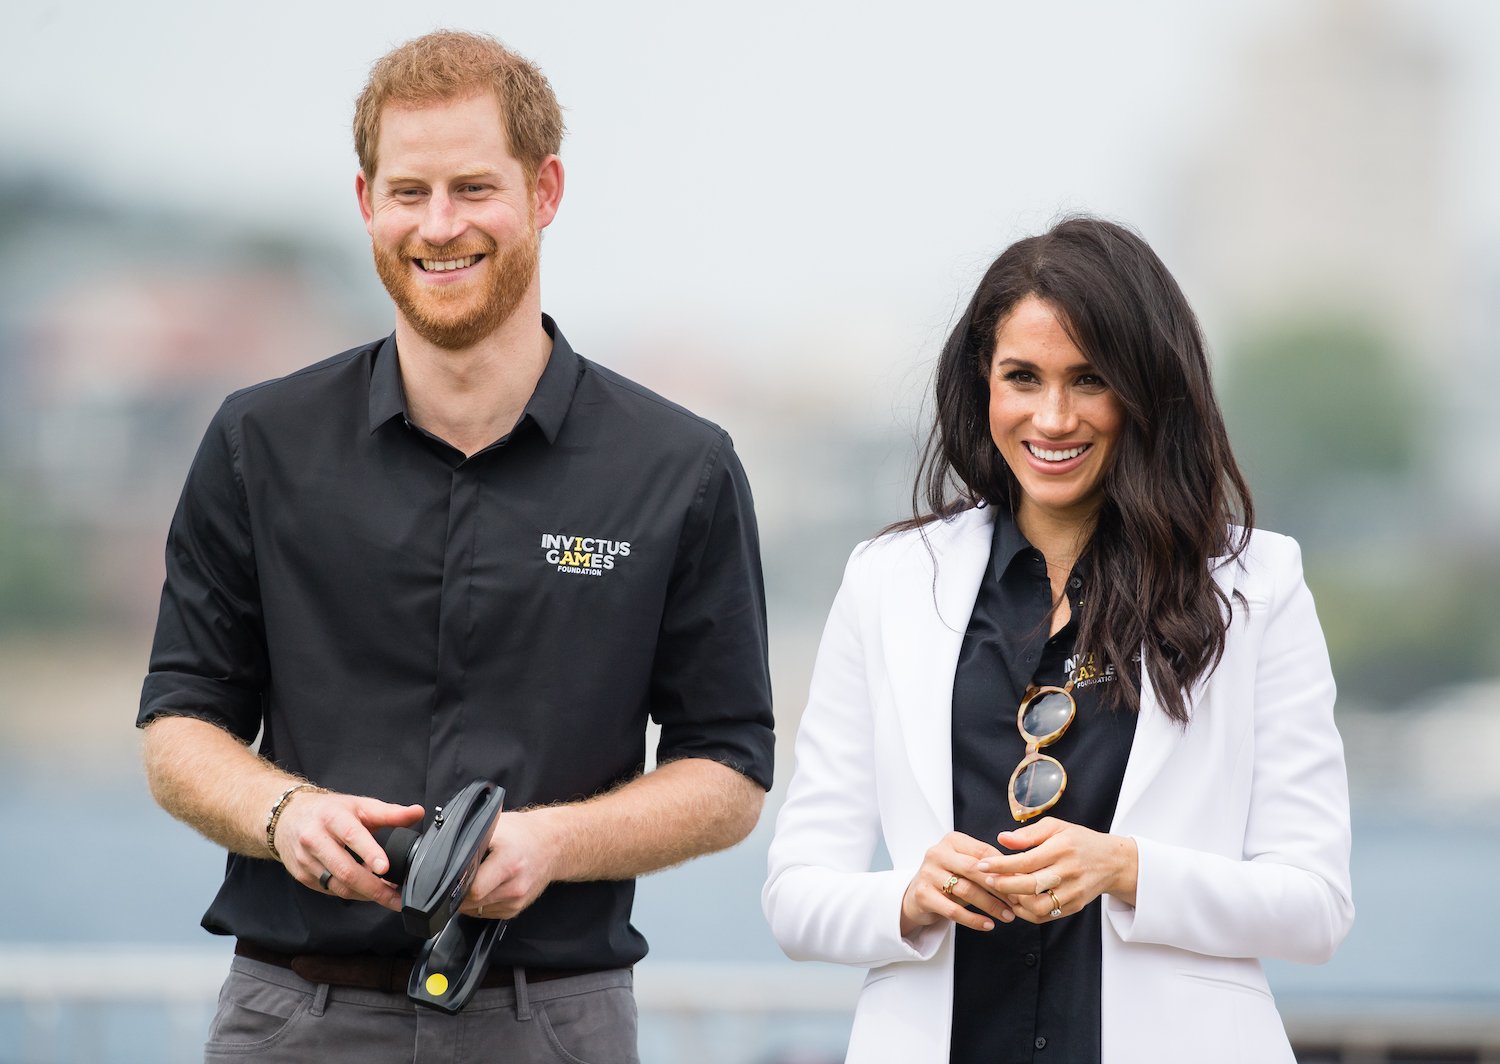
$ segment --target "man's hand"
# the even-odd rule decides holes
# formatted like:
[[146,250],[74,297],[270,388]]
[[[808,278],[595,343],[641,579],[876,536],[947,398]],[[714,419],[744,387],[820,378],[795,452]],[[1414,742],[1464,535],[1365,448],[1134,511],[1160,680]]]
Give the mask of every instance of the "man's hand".
[[[166,810],[234,853],[270,860],[266,837],[266,820],[279,796],[299,781],[258,757],[243,741],[209,722],[188,717],[164,717],[149,723],[143,737],[143,758],[152,793]],[[284,866],[304,886],[345,898],[374,901],[399,911],[399,896],[390,884],[377,877],[388,870],[387,860],[370,833],[375,829],[416,824],[424,814],[420,805],[399,806],[366,797],[298,789],[286,799],[275,829],[276,849]],[[320,880],[326,870],[331,875],[325,889]],[[368,867],[362,868],[354,858],[356,854]]]
[[462,912],[491,919],[510,919],[529,907],[554,879],[559,849],[557,838],[548,819],[550,810],[544,808],[526,811],[501,812],[490,837],[489,850],[477,872],[462,906]]
[[737,843],[752,831],[766,795],[760,786],[731,768],[709,760],[688,758],[671,762],[599,796],[580,802],[501,813],[491,834],[490,848],[462,905],[462,911],[487,918],[508,919],[527,909],[550,883],[631,879]]
[[[371,832],[382,828],[414,825],[422,821],[423,809],[420,805],[400,806],[361,796],[300,791],[289,798],[276,827],[276,848],[287,871],[306,887],[347,899],[373,901],[397,912],[401,908],[399,890],[380,876],[388,871],[389,862]],[[320,878],[326,870],[331,875],[325,889]]]

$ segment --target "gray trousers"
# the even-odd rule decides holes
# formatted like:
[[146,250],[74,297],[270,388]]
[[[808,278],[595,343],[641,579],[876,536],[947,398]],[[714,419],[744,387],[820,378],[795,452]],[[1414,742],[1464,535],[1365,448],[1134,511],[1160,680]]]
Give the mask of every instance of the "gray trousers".
[[528,985],[520,968],[513,986],[480,990],[456,1016],[414,1005],[406,995],[310,983],[287,969],[236,956],[220,995],[218,1008],[205,1048],[205,1064],[228,1061],[262,1064],[492,1064],[638,1064],[636,1010],[630,969],[585,974]]

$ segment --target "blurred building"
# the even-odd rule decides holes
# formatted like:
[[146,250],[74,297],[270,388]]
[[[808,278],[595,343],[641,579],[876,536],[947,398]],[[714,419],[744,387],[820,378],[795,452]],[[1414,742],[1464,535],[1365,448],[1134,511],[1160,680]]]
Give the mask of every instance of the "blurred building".
[[360,289],[341,281],[351,267],[328,249],[281,240],[200,219],[108,209],[51,193],[39,195],[29,182],[10,185],[0,244],[0,274],[7,297],[0,306],[0,380],[4,417],[0,433],[0,465],[13,511],[25,535],[66,538],[94,621],[150,619],[161,579],[163,535],[194,448],[216,406],[229,392],[317,360],[385,329],[351,295]]
[[[1246,46],[1235,74],[1237,102],[1217,116],[1185,169],[1173,211],[1174,237],[1202,291],[1191,293],[1213,328],[1217,356],[1231,364],[1247,340],[1286,324],[1355,323],[1397,356],[1395,383],[1414,423],[1413,457],[1421,472],[1400,482],[1375,483],[1350,475],[1327,485],[1329,509],[1355,515],[1365,526],[1411,538],[1437,530],[1453,549],[1481,560],[1500,557],[1493,545],[1500,536],[1500,424],[1490,415],[1488,390],[1470,386],[1500,373],[1500,248],[1486,243],[1466,222],[1481,213],[1459,171],[1460,115],[1456,90],[1465,74],[1411,8],[1367,0],[1315,0],[1291,7],[1292,16]],[[1349,407],[1349,395],[1320,390],[1315,401],[1328,408]],[[1288,378],[1288,393],[1307,381]],[[1366,521],[1359,500],[1378,517]]]
[[1450,123],[1453,112],[1450,59],[1387,6],[1366,0],[1319,0],[1290,8],[1294,15],[1245,47],[1236,102],[1214,117],[1197,158],[1188,165],[1176,220],[1207,299],[1230,329],[1251,327],[1263,318],[1333,308],[1356,314],[1393,333],[1411,358],[1428,362],[1453,353],[1460,316],[1454,282],[1460,268]]

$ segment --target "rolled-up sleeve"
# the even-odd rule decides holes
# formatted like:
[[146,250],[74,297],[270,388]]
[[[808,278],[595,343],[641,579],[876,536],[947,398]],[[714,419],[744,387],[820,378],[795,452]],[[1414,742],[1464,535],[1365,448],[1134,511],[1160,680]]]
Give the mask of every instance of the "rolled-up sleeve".
[[666,598],[652,671],[652,717],[662,726],[657,752],[658,762],[692,757],[722,762],[769,790],[772,780],[773,724],[768,663],[766,611],[757,526],[747,478],[727,436],[706,457],[694,502],[683,524]]
[[162,716],[192,716],[220,726],[247,742],[254,739],[261,725],[262,695],[267,676],[267,657],[247,502],[238,465],[232,398],[216,414],[197,452],[172,521],[166,548],[166,574],[148,673],[143,686],[137,722],[141,727]]

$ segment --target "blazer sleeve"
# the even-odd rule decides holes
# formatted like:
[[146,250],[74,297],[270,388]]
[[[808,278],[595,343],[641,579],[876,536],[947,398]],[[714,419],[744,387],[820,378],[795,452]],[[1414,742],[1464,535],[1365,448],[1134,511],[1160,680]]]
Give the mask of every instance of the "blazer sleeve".
[[[1169,945],[1212,956],[1274,958],[1314,964],[1328,960],[1351,927],[1354,913],[1349,870],[1350,826],[1347,780],[1342,744],[1333,719],[1335,687],[1326,647],[1295,541],[1272,536],[1264,549],[1272,583],[1253,673],[1253,725],[1244,755],[1249,758],[1250,795],[1241,859],[1138,835],[1139,871],[1135,907],[1107,898],[1106,917],[1126,942]],[[1254,630],[1240,629],[1239,638],[1254,638]]]
[[899,961],[930,959],[942,944],[945,926],[926,927],[908,941],[899,932],[901,901],[914,869],[870,871],[881,826],[877,790],[878,757],[868,641],[877,638],[878,620],[873,611],[877,588],[870,557],[862,543],[851,557],[823,634],[795,746],[795,769],[768,854],[768,879],[762,891],[763,909],[776,941],[790,958],[871,967]]

